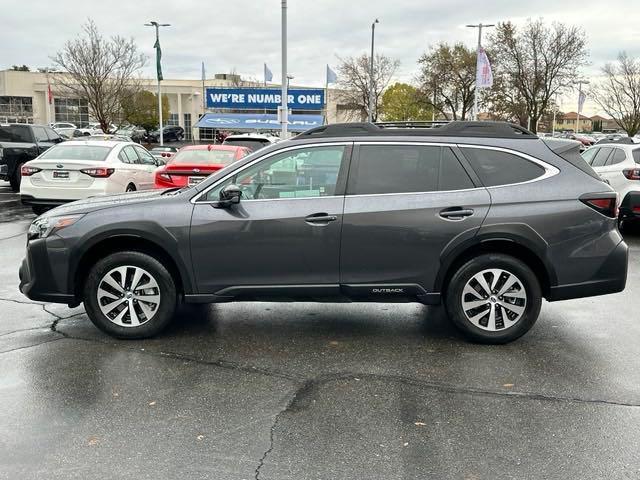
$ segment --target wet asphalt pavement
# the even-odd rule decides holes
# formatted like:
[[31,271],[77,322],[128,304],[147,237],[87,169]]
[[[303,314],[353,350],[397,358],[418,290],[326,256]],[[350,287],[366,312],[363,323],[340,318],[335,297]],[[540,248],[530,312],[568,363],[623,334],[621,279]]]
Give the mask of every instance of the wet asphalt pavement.
[[441,308],[399,304],[244,303],[182,308],[171,328],[158,338],[144,341],[117,341],[95,330],[81,308],[31,302],[19,293],[17,271],[24,252],[26,230],[33,216],[0,181],[0,479],[134,478],[139,479],[562,479],[639,479],[640,467],[640,227],[624,235],[631,249],[627,291],[616,295],[544,304],[537,324],[524,338],[503,347],[467,344],[448,323]]

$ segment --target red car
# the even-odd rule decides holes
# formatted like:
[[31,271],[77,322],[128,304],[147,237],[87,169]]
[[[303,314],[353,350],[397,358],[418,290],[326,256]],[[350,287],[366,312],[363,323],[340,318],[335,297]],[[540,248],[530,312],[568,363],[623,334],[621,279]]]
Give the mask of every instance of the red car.
[[155,188],[171,188],[197,184],[211,174],[251,153],[251,150],[245,147],[221,145],[194,145],[183,147],[163,166],[156,170],[155,177]]

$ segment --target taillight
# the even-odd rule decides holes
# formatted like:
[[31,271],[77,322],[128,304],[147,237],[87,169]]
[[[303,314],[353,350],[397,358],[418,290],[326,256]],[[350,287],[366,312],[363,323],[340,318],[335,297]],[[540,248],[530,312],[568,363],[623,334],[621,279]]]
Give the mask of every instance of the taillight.
[[617,203],[617,195],[614,191],[610,193],[598,194],[587,194],[580,197],[580,199],[583,203],[604,215],[611,218],[616,218],[618,214]]
[[80,172],[95,178],[105,178],[111,176],[115,172],[115,168],[108,168],[98,167],[100,168],[95,168],[81,169]]
[[630,180],[640,180],[640,168],[635,168],[637,169],[625,169],[624,168],[623,173],[626,178]]
[[30,176],[41,171],[42,169],[36,167],[28,166],[22,166],[21,169],[21,176]]

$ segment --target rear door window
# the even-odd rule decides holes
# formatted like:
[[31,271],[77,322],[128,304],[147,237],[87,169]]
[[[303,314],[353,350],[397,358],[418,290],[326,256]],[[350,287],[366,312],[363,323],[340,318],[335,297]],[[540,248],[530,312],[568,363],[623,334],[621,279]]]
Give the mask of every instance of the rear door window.
[[38,143],[43,142],[49,142],[49,138],[44,128],[35,126],[33,130],[36,140]]
[[594,157],[592,163],[592,167],[597,167],[604,166],[607,160],[613,149],[610,147],[601,147]]
[[133,164],[139,164],[141,163],[138,156],[132,146],[128,146],[123,149],[124,154],[127,159],[126,163]]
[[483,183],[486,187],[521,183],[535,179],[545,174],[545,169],[541,166],[520,156],[511,153],[498,150],[464,147],[461,150]]

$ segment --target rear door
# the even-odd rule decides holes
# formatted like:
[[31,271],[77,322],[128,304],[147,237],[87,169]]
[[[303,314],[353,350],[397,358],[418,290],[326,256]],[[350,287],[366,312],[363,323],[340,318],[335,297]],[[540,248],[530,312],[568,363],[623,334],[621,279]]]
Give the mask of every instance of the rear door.
[[156,168],[157,168],[156,161],[152,155],[143,147],[136,145],[132,147],[138,153],[140,169],[139,172],[139,189],[151,189],[154,185],[154,176]]
[[126,188],[129,183],[133,183],[138,188],[140,188],[141,164],[138,156],[132,145],[128,145],[122,148],[118,158],[121,160],[122,164],[119,169],[121,173],[118,177],[119,182]]
[[486,189],[477,185],[472,178],[473,172],[463,165],[453,146],[421,143],[403,143],[399,144],[364,142],[356,146],[350,170],[345,199],[340,260],[340,280],[343,289],[353,295],[392,295],[405,296],[432,292],[440,261],[440,255],[448,244],[457,237],[472,236],[482,224],[490,205],[490,196]]

